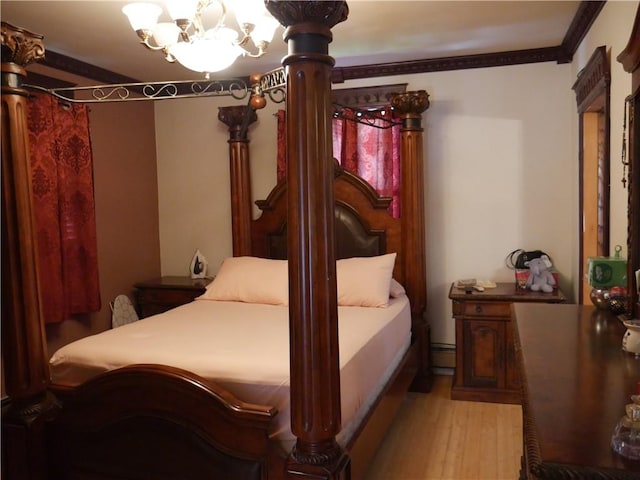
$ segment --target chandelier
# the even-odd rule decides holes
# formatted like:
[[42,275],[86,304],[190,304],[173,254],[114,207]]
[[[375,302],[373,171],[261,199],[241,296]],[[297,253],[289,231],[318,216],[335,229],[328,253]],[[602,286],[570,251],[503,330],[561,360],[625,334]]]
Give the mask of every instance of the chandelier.
[[[185,67],[191,70],[204,73],[207,80],[210,73],[223,70],[232,65],[239,56],[258,58],[264,55],[279,23],[267,11],[262,0],[232,0],[236,19],[240,29],[240,34],[235,30],[226,26],[227,6],[224,0],[165,0],[165,4],[172,22],[157,22],[163,10],[158,4],[144,2],[127,4],[122,10],[144,46],[151,50],[161,51],[168,62],[177,61]],[[212,17],[218,20],[212,28],[205,29],[203,20]],[[253,42],[255,53],[248,50],[249,42]]]

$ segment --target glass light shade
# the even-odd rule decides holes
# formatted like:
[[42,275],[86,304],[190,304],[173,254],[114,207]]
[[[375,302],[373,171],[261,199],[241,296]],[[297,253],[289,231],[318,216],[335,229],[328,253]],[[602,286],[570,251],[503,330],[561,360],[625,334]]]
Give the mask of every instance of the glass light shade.
[[270,43],[272,41],[275,31],[280,23],[276,19],[270,16],[264,15],[256,25],[251,35],[255,44],[262,42]]
[[216,72],[227,68],[233,64],[242,51],[239,48],[227,42],[216,39],[204,38],[194,40],[190,43],[184,42],[179,42],[171,47],[170,52],[182,65],[191,70],[204,73]]
[[156,44],[163,47],[172,45],[178,42],[178,39],[181,31],[179,27],[174,23],[170,22],[161,22],[156,25],[153,31],[153,37]]
[[236,20],[242,29],[243,24],[249,24],[256,25],[259,23],[263,16],[269,15],[264,4],[264,0],[234,0],[233,3]]
[[196,13],[199,2],[199,0],[164,0],[169,14],[173,20],[183,19],[192,20]]
[[225,27],[221,27],[216,29],[217,28],[207,30],[204,35],[204,38],[208,39],[217,40],[224,43],[233,44],[233,42],[237,40],[238,36],[238,32],[232,29]]
[[146,3],[133,3],[125,5],[122,9],[122,12],[127,16],[134,31],[141,30],[153,30],[162,11],[161,7],[152,3]]

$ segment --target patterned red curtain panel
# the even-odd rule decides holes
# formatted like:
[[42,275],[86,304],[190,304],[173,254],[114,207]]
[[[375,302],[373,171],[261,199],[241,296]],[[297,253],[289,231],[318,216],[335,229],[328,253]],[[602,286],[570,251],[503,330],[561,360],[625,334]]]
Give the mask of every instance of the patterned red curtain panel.
[[[378,194],[391,197],[390,213],[395,219],[400,217],[401,160],[400,149],[401,135],[399,122],[391,128],[380,128],[392,122],[393,118],[391,108],[387,108],[382,112],[377,110],[368,120],[362,121],[356,117],[364,113],[346,107],[341,109],[341,117],[332,119],[333,156],[344,169],[359,176],[368,182]],[[277,180],[282,181],[286,175],[286,114],[284,110],[277,110]]]
[[62,322],[71,315],[99,311],[100,304],[92,156],[87,106],[62,104],[50,95],[36,94],[29,101],[28,118],[33,197],[38,246],[40,288],[44,319],[46,323]]

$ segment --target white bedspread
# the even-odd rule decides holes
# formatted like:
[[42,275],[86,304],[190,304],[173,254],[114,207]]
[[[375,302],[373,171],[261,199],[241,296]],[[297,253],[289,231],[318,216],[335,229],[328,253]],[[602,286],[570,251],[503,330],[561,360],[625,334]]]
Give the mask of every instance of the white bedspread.
[[[137,363],[154,363],[179,367],[216,382],[243,401],[274,406],[279,410],[273,435],[289,449],[295,440],[290,430],[289,377],[289,338],[288,307],[246,303],[197,300],[180,307],[130,324],[79,340],[61,348],[50,359],[52,383],[75,386],[102,372]],[[409,346],[411,319],[408,299],[404,296],[391,300],[388,308],[339,307],[339,334],[343,432],[338,441],[346,441],[355,427],[351,420],[362,416]]]

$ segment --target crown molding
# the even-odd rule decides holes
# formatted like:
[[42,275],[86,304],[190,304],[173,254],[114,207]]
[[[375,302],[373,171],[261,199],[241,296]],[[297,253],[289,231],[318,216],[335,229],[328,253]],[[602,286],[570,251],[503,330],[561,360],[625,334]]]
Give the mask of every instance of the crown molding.
[[458,56],[390,63],[338,68],[334,69],[332,79],[333,83],[341,83],[347,80],[384,76],[400,75],[503,66],[554,61],[558,63],[570,63],[577,48],[607,1],[595,1],[585,0],[581,2],[560,46],[485,54]]
[[42,65],[86,78],[92,79],[104,84],[136,83],[140,82],[139,80],[116,73],[111,71],[73,58],[50,50],[46,50],[44,59],[39,62]]
[[565,59],[559,58],[558,63],[570,63],[580,43],[584,38],[593,23],[604,6],[607,1],[582,1],[566,33],[560,48],[566,55]]
[[340,83],[349,80],[385,76],[391,76],[455,70],[459,70],[542,62],[556,61],[559,54],[560,47],[549,47],[546,48],[473,55],[446,57],[431,59],[418,60],[390,63],[366,65],[349,67],[335,68],[332,73],[332,83]]

